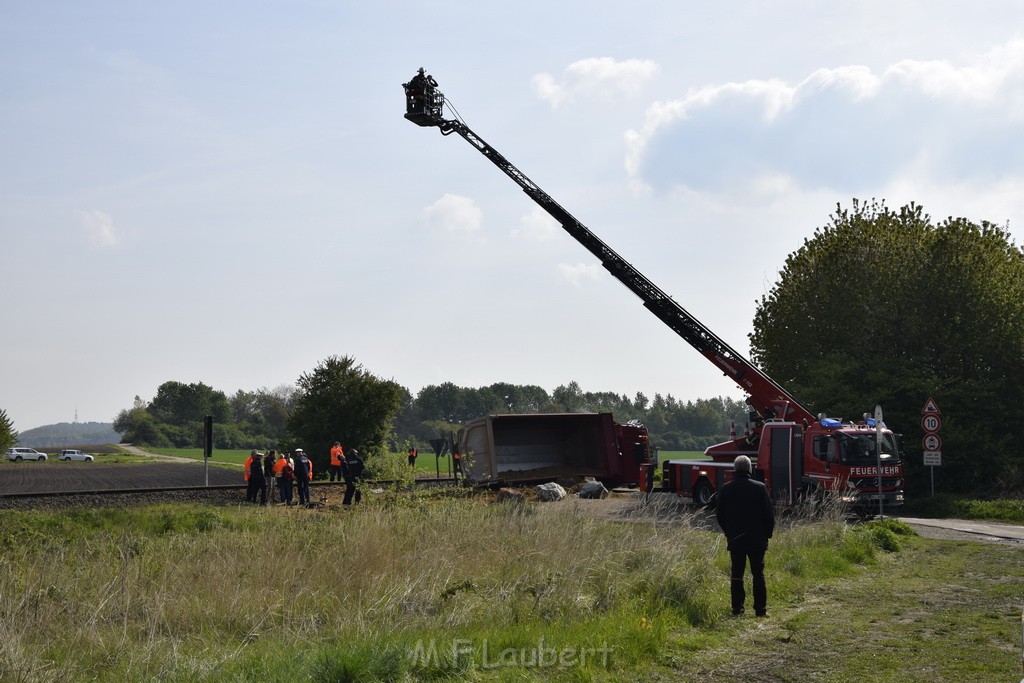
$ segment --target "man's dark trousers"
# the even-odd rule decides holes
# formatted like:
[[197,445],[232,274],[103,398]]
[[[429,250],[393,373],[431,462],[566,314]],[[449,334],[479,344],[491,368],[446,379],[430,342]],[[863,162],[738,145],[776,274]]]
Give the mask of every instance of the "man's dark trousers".
[[730,550],[731,566],[731,601],[733,613],[743,612],[745,600],[744,579],[745,567],[748,557],[750,562],[753,588],[753,604],[755,613],[760,614],[766,612],[767,596],[764,566],[765,549],[755,549],[751,550]]

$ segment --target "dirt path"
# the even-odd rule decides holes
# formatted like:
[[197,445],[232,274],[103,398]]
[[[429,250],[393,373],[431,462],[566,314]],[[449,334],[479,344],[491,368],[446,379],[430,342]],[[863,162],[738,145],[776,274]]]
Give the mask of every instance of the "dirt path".
[[130,444],[119,444],[119,447],[129,453],[136,455],[148,457],[161,460],[186,463],[197,463],[196,459],[183,457],[158,454],[149,452],[141,449]]

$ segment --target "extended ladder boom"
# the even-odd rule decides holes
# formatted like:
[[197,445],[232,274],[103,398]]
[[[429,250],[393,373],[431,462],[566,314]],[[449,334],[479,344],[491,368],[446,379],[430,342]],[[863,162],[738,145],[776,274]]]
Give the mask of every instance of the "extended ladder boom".
[[590,251],[612,275],[639,297],[650,311],[739,385],[749,396],[747,401],[763,419],[772,418],[814,421],[814,416],[784,389],[706,327],[600,239],[495,149],[460,121],[444,119],[441,113],[444,102],[443,94],[433,88],[421,93],[410,90],[410,84],[405,84],[407,99],[406,118],[421,126],[438,128],[443,135],[457,133],[519,185],[529,197],[548,213],[574,238]]

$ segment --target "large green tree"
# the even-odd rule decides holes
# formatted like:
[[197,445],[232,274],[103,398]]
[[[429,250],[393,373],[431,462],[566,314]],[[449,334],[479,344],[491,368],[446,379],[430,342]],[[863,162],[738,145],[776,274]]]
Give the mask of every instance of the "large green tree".
[[174,381],[169,381],[160,385],[154,398],[148,407],[149,412],[161,422],[181,427],[190,427],[201,423],[205,416],[211,415],[216,423],[223,423],[231,421],[230,403],[224,393],[200,382],[187,384]]
[[881,202],[855,202],[850,210],[839,206],[829,222],[787,258],[776,285],[759,301],[750,338],[752,359],[812,410],[853,419],[881,403],[889,425],[905,434],[913,473],[920,476],[920,410],[926,398],[934,396],[942,411],[943,466],[937,474],[947,487],[964,489],[1009,482],[1024,461],[1015,433],[1024,421],[1024,254],[1014,243],[1007,231],[991,223],[951,217],[936,223],[914,203],[894,211]]
[[382,452],[390,434],[393,420],[402,407],[403,388],[393,381],[377,378],[348,356],[332,356],[320,362],[315,369],[300,376],[288,421],[288,429],[295,441],[295,446],[302,447],[313,458],[316,471],[323,471],[328,463],[330,445],[337,439],[346,448],[358,447],[362,455],[376,455]]
[[8,448],[14,447],[17,443],[19,432],[15,430],[12,420],[7,415],[5,410],[0,409],[0,450],[5,450]]

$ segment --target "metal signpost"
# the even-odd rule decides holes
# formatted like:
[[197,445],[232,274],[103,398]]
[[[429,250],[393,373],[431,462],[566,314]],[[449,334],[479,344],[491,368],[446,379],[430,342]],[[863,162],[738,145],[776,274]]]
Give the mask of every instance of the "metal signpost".
[[941,428],[940,410],[933,398],[929,396],[922,409],[922,428],[925,434],[922,441],[924,465],[930,467],[931,491],[931,496],[934,497],[934,468],[941,465],[941,439],[937,433]]
[[877,468],[879,515],[880,519],[884,518],[883,511],[882,472],[882,468],[881,457],[883,445],[883,431],[884,426],[882,409],[880,405],[876,405],[874,413],[875,426],[876,430],[876,446]]
[[212,456],[213,448],[213,416],[205,416],[204,421],[204,454],[205,486],[209,487],[209,461]]
[[439,460],[444,452],[447,445],[447,439],[442,438],[428,440],[435,452],[436,478],[440,479]]

